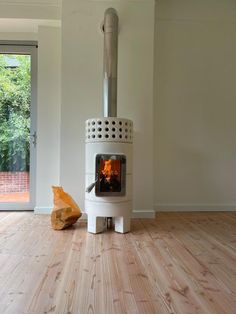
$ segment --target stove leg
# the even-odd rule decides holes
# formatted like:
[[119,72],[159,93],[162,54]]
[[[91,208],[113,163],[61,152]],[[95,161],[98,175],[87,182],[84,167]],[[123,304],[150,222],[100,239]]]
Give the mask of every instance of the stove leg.
[[105,218],[101,217],[94,216],[92,215],[88,215],[87,226],[88,232],[96,234],[97,233],[103,232],[104,230]]
[[127,217],[115,217],[115,231],[121,233],[125,233],[130,231],[130,217],[128,216],[129,217],[125,216]]

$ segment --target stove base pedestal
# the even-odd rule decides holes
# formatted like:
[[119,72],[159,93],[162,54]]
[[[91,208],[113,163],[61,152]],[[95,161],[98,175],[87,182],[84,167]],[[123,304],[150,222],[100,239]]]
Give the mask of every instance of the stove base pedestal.
[[115,231],[121,233],[125,233],[130,231],[130,217],[115,217]]
[[88,232],[96,234],[96,233],[100,233],[104,231],[105,222],[105,218],[103,217],[99,217],[91,215],[88,215],[88,222],[87,220],[88,227],[87,225]]
[[[105,223],[105,218],[103,217],[99,217],[92,215],[88,215],[87,227],[88,231],[89,232],[95,234],[103,232],[106,228]],[[130,231],[130,217],[114,217],[115,231],[119,233],[126,233]]]

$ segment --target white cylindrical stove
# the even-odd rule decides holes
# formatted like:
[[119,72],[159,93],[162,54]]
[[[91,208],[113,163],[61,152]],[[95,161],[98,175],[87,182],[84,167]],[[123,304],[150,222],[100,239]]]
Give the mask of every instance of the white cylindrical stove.
[[133,165],[132,158],[133,128],[133,124],[131,120],[114,117],[92,118],[86,121],[86,152],[85,183],[87,188],[85,194],[85,211],[88,217],[88,232],[97,233],[104,231],[105,222],[105,218],[110,217],[114,218],[115,231],[122,233],[130,231],[130,219],[132,211],[132,169]]

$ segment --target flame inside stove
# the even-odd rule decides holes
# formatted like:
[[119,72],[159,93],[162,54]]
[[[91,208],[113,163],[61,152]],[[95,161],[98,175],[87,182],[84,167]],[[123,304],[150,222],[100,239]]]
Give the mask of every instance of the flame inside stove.
[[100,173],[100,187],[102,192],[120,192],[121,188],[121,164],[120,160],[114,160],[110,159],[108,160],[102,160],[101,164]]
[[106,178],[109,182],[112,174],[112,160],[105,160],[104,163],[104,167],[102,171],[102,173]]

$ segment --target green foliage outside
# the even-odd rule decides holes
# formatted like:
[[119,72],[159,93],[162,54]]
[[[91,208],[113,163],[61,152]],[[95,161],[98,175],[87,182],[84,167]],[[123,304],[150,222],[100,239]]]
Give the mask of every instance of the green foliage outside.
[[10,55],[6,55],[0,54],[0,171],[29,171],[30,134],[30,97],[31,93],[30,74],[30,56]]

